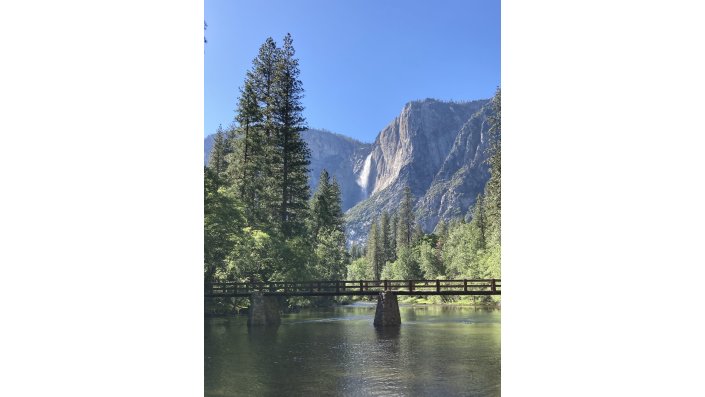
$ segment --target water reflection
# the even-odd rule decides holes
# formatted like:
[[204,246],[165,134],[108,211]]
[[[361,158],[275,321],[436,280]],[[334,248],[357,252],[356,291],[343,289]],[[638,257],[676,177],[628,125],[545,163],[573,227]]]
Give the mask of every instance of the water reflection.
[[400,334],[401,326],[388,326],[386,327],[374,327],[376,332],[377,338],[379,340],[391,340],[398,339]]
[[247,331],[250,343],[272,343],[276,342],[277,334],[280,326],[278,323],[277,325],[259,326],[247,326]]
[[323,311],[303,310],[299,313],[285,314],[279,327],[246,327],[246,317],[230,318],[210,318],[205,320],[205,395],[210,396],[253,395],[273,396],[290,395],[440,395],[444,396],[465,395],[493,396],[500,395],[500,311],[477,311],[471,308],[401,307],[402,323],[400,327],[375,328],[372,324],[375,306],[362,304]]

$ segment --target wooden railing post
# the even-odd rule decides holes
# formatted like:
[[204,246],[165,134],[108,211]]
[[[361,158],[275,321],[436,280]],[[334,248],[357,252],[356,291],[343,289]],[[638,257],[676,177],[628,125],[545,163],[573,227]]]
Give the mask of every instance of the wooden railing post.
[[413,292],[413,282],[411,279],[409,282],[409,291],[412,292]]
[[440,280],[437,279],[436,282],[436,291],[439,292],[440,292]]
[[467,292],[467,279],[462,280],[464,281],[464,292]]
[[359,282],[360,290],[360,292],[363,292],[363,282],[361,279]]
[[385,279],[384,282],[384,291],[387,291],[388,289],[388,280]]
[[339,293],[340,291],[339,281],[337,279],[336,281],[336,293]]
[[496,292],[496,281],[497,280],[493,279],[491,281],[491,288],[492,292]]

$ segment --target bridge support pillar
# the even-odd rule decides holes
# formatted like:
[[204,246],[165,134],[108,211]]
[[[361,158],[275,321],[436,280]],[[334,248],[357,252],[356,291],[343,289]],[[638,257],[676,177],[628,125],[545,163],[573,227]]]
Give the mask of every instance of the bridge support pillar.
[[401,323],[399,308],[396,294],[390,291],[384,291],[379,294],[374,321],[374,326],[399,326]]
[[248,316],[248,326],[279,325],[281,321],[279,303],[276,296],[266,296],[259,292],[255,292],[250,295],[250,306]]

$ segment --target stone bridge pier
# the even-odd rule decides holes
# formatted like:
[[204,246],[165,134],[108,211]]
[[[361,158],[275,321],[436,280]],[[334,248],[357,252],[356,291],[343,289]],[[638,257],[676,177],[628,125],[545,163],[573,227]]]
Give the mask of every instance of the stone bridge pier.
[[280,313],[281,311],[279,302],[276,296],[266,296],[259,292],[253,292],[250,296],[250,305],[247,322],[248,326],[279,325],[281,321]]
[[383,327],[388,326],[399,326],[401,322],[397,296],[393,291],[384,291],[379,294],[376,309],[374,321],[374,326],[379,326]]
[[[277,296],[270,296],[264,295],[260,292],[253,292],[250,296],[250,305],[247,322],[248,326],[275,326],[281,324],[281,310]],[[379,292],[373,325],[377,327],[390,327],[399,326],[401,322],[397,296],[394,292],[390,291]]]

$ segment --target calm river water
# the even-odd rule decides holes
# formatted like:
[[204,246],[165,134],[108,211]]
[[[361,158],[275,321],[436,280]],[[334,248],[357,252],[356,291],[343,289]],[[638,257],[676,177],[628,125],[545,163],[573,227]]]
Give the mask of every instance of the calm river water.
[[247,328],[246,318],[205,318],[205,396],[490,396],[500,396],[500,311],[462,307],[436,306],[400,307],[402,326],[395,329],[379,330],[372,326],[375,304],[359,304],[326,309],[305,310],[300,313],[282,315],[282,324],[277,328]]

